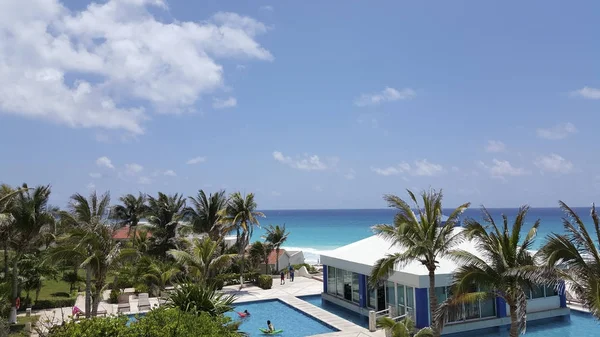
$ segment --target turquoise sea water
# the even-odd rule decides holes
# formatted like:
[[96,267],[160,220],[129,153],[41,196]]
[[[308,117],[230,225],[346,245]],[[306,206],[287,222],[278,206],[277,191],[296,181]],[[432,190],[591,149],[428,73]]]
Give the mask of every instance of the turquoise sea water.
[[[318,256],[320,252],[334,249],[372,235],[370,227],[376,224],[391,223],[396,212],[392,209],[368,209],[364,210],[264,210],[266,218],[260,219],[261,228],[255,229],[252,240],[259,240],[265,232],[263,228],[271,224],[285,224],[287,229],[290,233],[288,240],[284,245],[285,248],[295,250],[303,250],[308,262],[317,262]],[[541,245],[545,236],[552,232],[563,232],[561,218],[565,215],[559,208],[531,208],[525,221],[529,224],[527,231],[538,218],[541,220],[537,241],[537,246]],[[513,221],[514,217],[517,212],[516,208],[488,209],[496,221],[501,221],[501,214],[506,214],[509,218],[509,224]],[[481,220],[481,211],[477,208],[471,208],[466,211],[461,218],[473,218]],[[592,224],[589,216],[590,208],[574,208],[586,223]],[[443,214],[449,215],[451,210],[447,209]]]
[[[267,320],[270,320],[275,330],[281,329],[284,331],[275,335],[279,337],[301,337],[334,332],[337,330],[306,314],[278,300],[270,300],[248,303],[242,303],[235,306],[235,312],[225,313],[234,320],[241,320],[240,330],[249,334],[249,336],[268,336],[259,331],[259,328],[267,328]],[[251,316],[240,318],[237,312],[242,312],[247,309]]]

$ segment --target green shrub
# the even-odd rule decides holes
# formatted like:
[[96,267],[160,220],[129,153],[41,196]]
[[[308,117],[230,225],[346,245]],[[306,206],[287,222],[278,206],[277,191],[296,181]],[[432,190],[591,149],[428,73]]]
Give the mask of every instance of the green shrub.
[[224,286],[224,280],[218,277],[213,280],[212,279],[215,288],[218,290],[222,290]]
[[259,275],[257,282],[257,284],[260,288],[265,289],[272,289],[273,279],[271,276],[267,275]]
[[109,298],[109,303],[113,303],[114,304],[118,303],[118,296],[120,295],[120,291],[115,289],[114,289],[112,290],[111,290]]
[[[229,274],[221,274],[216,277],[215,280],[219,280],[214,284],[218,285],[222,282],[223,286],[230,285],[236,285],[240,283],[240,274],[231,273]],[[248,273],[244,273],[244,281],[247,282],[256,283],[260,274],[256,272],[250,272]]]
[[308,272],[312,274],[318,273],[318,272],[315,267],[306,263],[301,263],[303,264],[296,264],[291,266],[295,269],[293,270],[299,270],[302,266],[306,267]]
[[177,309],[171,309],[159,308],[152,311],[127,327],[127,316],[85,319],[79,322],[70,322],[62,326],[56,326],[51,329],[48,337],[104,337],[108,336],[115,337],[178,337],[201,336],[215,336],[230,337],[239,336],[237,329],[238,324],[233,324],[230,319],[223,316],[213,317],[206,313],[195,314],[183,312]]
[[52,308],[71,307],[75,305],[76,298],[69,298],[67,299],[60,299],[44,300],[40,300],[36,301],[32,308],[34,310],[48,309]]
[[183,311],[195,313],[200,312],[206,312],[215,317],[229,311],[233,310],[233,303],[236,298],[234,295],[227,295],[217,291],[214,287],[191,283],[185,283],[177,286],[169,295],[169,301],[168,306],[177,308]]
[[136,295],[140,293],[149,293],[150,289],[149,288],[146,284],[139,284],[135,286],[134,292]]

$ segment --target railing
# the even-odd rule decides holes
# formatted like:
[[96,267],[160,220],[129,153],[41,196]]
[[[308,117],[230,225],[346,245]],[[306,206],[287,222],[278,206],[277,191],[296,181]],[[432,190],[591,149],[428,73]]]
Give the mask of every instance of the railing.
[[[373,332],[377,330],[377,320],[382,317],[386,316],[391,318],[392,320],[397,321],[409,317],[413,318],[413,313],[411,309],[407,309],[406,313],[402,315],[396,316],[396,308],[393,306],[389,306],[388,308],[377,312],[373,310],[369,311],[369,331]],[[386,334],[387,337],[387,331]]]

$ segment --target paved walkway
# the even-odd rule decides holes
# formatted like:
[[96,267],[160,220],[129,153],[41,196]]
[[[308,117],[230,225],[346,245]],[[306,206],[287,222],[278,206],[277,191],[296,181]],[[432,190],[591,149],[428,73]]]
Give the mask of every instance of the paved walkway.
[[292,282],[287,279],[285,285],[280,285],[280,280],[275,278],[272,289],[264,290],[255,286],[246,286],[240,290],[238,286],[228,286],[223,289],[224,293],[235,294],[238,298],[235,303],[271,299],[277,299],[301,311],[330,325],[339,330],[338,332],[316,335],[322,337],[378,337],[385,336],[384,331],[370,332],[364,328],[307,302],[297,298],[297,296],[314,295],[321,294],[322,290],[322,282],[310,278],[298,277]]

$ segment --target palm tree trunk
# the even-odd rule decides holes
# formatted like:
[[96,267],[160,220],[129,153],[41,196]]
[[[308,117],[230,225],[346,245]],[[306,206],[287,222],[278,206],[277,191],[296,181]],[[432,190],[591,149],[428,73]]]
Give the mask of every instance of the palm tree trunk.
[[12,324],[16,324],[17,322],[17,313],[16,302],[19,294],[18,293],[18,258],[15,256],[14,258],[12,274],[12,304],[9,319],[9,323]]
[[519,324],[517,314],[517,306],[515,305],[510,305],[509,307],[510,313],[511,323],[509,335],[511,337],[518,337],[519,335]]
[[[437,299],[435,292],[435,269],[429,267],[429,294],[430,310],[430,314],[432,318],[438,306]],[[439,324],[432,322],[431,326],[433,331],[433,337],[439,337],[441,333],[441,328]]]
[[104,278],[99,276],[97,281],[95,284],[95,290],[92,299],[92,316],[96,318],[97,315],[99,304],[102,299],[102,289],[105,283],[101,280]]
[[91,316],[91,280],[92,274],[91,265],[88,264],[86,267],[86,280],[85,301],[85,313],[87,319]]
[[240,270],[240,288],[242,288],[244,284],[244,263],[245,247],[245,238],[241,238],[242,241],[244,241],[244,242],[239,242],[239,250],[241,259]]
[[280,250],[279,246],[276,246],[276,269],[278,273],[280,272],[279,265],[279,259],[278,261],[279,253]]

